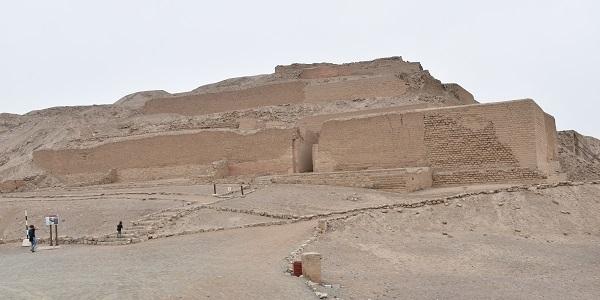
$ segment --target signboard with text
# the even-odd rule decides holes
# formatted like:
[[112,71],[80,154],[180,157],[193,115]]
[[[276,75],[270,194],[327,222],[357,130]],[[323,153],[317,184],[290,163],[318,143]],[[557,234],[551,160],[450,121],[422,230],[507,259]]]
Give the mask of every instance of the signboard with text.
[[59,223],[59,217],[56,215],[50,215],[45,217],[45,221],[46,225],[50,226],[51,225],[58,225]]

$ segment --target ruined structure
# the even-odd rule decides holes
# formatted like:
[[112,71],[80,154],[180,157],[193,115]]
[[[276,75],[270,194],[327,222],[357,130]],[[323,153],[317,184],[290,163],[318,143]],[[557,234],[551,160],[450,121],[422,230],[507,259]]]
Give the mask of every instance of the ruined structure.
[[[174,95],[159,91],[130,95],[108,108],[106,114],[124,115],[116,128],[92,129],[91,137],[83,138],[81,134],[30,150],[31,165],[27,168],[63,184],[91,184],[181,178],[210,181],[241,176],[263,182],[325,184],[409,191],[435,186],[460,184],[535,181],[556,179],[560,170],[557,154],[557,139],[554,119],[531,100],[478,104],[467,91],[455,84],[443,84],[434,78],[417,63],[406,62],[397,57],[371,61],[338,65],[325,63],[278,66],[273,74],[233,79],[202,87],[191,92]],[[105,133],[101,139],[96,136]]]
[[430,167],[433,171],[433,185],[471,183],[517,181],[546,178],[557,170],[556,143],[556,132],[553,118],[545,113],[532,100],[522,100],[498,103],[457,106],[372,115],[355,118],[328,121],[324,124],[320,135],[319,144],[315,146],[315,171],[322,172],[348,170],[381,169],[415,167]]

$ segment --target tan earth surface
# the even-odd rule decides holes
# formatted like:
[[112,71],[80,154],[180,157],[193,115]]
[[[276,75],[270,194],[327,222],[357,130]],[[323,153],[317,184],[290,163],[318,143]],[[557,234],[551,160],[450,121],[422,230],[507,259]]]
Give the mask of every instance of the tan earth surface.
[[[460,187],[428,190],[405,194],[339,187],[284,185],[251,186],[244,198],[237,194],[222,198],[211,196],[212,186],[184,185],[180,183],[150,187],[101,186],[91,189],[47,190],[38,192],[35,199],[31,193],[15,193],[2,196],[2,211],[16,199],[20,199],[19,211],[22,207],[55,208],[54,197],[68,197],[59,201],[71,214],[61,226],[61,232],[72,235],[109,231],[124,206],[138,207],[122,217],[126,222],[152,210],[156,212],[168,205],[193,211],[157,231],[176,235],[127,246],[62,245],[60,249],[39,251],[33,254],[15,242],[0,246],[3,275],[0,280],[0,294],[10,299],[48,298],[115,299],[120,298],[177,299],[312,299],[317,297],[303,279],[288,275],[290,254],[313,250],[323,254],[323,285],[313,287],[318,291],[328,294],[328,299],[479,299],[483,298],[522,299],[593,299],[600,296],[597,253],[600,249],[600,184],[512,188],[504,185]],[[76,230],[69,226],[75,215],[90,210],[87,197],[96,197],[97,206],[87,222],[80,220]],[[261,223],[272,219],[290,221],[285,224],[265,224],[259,227],[232,228],[237,225]],[[315,235],[318,219],[329,220],[327,232]],[[18,225],[15,230],[2,229],[9,238],[24,225],[24,220],[9,221]],[[216,232],[186,233],[182,230],[224,227]],[[417,203],[434,199],[443,199],[440,203],[421,206]],[[221,211],[222,207],[252,211],[247,213]],[[40,215],[30,218],[35,225],[42,223]],[[208,203],[212,207],[193,210],[195,206]],[[40,234],[44,238],[48,233],[41,227]],[[299,219],[283,216],[296,215]]]
[[558,150],[562,169],[567,175],[569,180],[582,181],[596,179],[600,179],[600,140],[593,137],[584,136],[574,131],[571,130],[567,131],[558,131],[559,145]]

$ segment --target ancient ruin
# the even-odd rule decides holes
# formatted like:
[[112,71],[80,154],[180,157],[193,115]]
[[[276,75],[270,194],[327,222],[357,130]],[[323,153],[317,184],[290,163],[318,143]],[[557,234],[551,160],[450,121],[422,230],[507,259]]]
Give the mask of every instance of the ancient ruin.
[[[403,191],[410,191],[434,186],[473,183],[522,182],[543,182],[561,177],[557,151],[557,135],[553,119],[531,100],[478,104],[471,94],[456,84],[443,84],[434,78],[417,63],[407,62],[398,57],[377,60],[339,65],[325,63],[278,66],[273,74],[233,79],[202,87],[191,92],[174,95],[163,92],[145,92],[125,97],[113,106],[90,108],[119,123],[116,128],[85,121],[85,112],[76,110],[92,133],[85,134],[80,125],[75,125],[51,142],[20,153],[21,164],[9,164],[10,154],[0,172],[17,175],[22,168],[29,178],[44,176],[44,181],[68,185],[81,185],[183,178],[207,182],[226,178],[291,183],[315,183]],[[66,111],[60,108],[51,116],[52,110],[10,119],[11,124],[39,114],[45,119],[61,117]],[[11,181],[3,184],[6,190],[28,184]],[[45,139],[54,134],[50,128],[44,128]],[[168,122],[168,128],[153,130]]]

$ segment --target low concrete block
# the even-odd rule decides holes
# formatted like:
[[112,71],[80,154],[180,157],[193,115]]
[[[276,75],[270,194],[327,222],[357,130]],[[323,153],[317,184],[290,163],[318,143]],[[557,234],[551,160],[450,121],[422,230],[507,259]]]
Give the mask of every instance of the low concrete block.
[[302,273],[304,277],[313,282],[317,283],[321,283],[321,258],[322,258],[320,253],[312,252],[302,253],[301,259],[302,263]]

